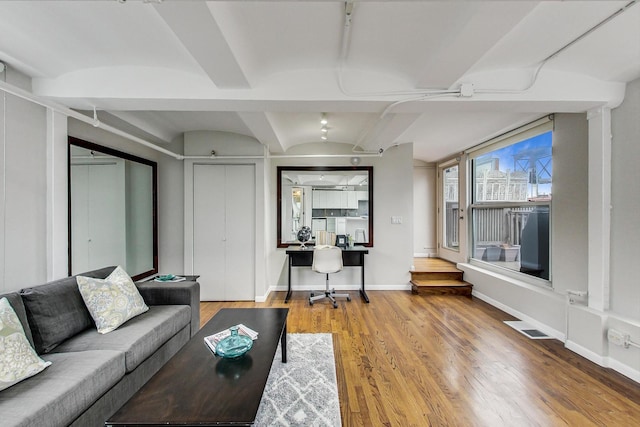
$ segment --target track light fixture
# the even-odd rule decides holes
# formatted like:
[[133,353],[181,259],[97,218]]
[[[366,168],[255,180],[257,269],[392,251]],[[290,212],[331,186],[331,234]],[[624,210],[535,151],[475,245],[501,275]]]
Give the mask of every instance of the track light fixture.
[[320,122],[321,126],[321,140],[326,141],[328,138],[328,121],[326,115],[326,113],[322,113]]

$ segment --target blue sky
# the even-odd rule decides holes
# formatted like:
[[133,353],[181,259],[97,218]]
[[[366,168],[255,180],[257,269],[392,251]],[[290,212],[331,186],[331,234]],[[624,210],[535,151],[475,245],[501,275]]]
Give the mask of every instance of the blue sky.
[[[522,141],[497,150],[478,157],[477,161],[481,163],[484,160],[495,158],[499,159],[499,169],[504,172],[508,170],[529,170],[531,161],[535,162],[537,174],[541,180],[550,180],[552,172],[552,162],[551,158],[552,150],[552,131],[550,131]],[[538,194],[551,194],[551,183],[539,183],[538,190]],[[514,156],[521,160],[514,165]]]

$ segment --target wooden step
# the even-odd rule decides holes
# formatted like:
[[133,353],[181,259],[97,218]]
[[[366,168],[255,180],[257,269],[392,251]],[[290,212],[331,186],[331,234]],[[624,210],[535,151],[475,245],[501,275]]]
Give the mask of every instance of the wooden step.
[[458,270],[454,271],[412,271],[411,274],[412,280],[438,280],[463,281],[463,272]]
[[436,258],[414,258],[414,268],[411,272],[411,277],[412,293],[419,295],[458,295],[471,296],[473,286],[463,280],[463,271],[456,268],[455,264],[448,261]]
[[473,285],[463,281],[455,280],[448,280],[411,280],[412,289],[412,293],[418,295],[461,295],[471,297]]

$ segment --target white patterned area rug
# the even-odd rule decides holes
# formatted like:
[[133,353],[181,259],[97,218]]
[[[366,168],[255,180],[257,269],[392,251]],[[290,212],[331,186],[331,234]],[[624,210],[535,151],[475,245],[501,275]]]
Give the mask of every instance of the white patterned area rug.
[[269,376],[255,422],[255,426],[341,426],[341,421],[332,338],[332,334],[287,334],[287,363],[281,363],[281,352],[278,348]]

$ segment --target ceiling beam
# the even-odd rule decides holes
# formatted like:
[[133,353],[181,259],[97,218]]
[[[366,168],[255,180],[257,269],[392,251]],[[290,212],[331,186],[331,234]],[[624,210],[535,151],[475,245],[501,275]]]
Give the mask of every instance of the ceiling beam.
[[418,113],[401,113],[403,114],[390,113],[378,119],[375,125],[371,128],[361,137],[358,145],[367,150],[377,150],[381,148],[386,149],[391,146],[398,143],[408,142],[410,141],[397,141],[406,131],[422,114]]
[[[442,35],[447,37],[441,40],[440,47],[438,51],[431,54],[421,73],[424,77],[416,83],[418,88],[451,88],[453,84],[461,78],[494,46],[513,29],[537,6],[537,2],[498,2],[490,7],[486,3],[476,9],[472,4],[466,9],[464,19],[457,20],[455,24],[457,28]],[[488,16],[500,16],[500,19],[493,19],[491,25],[487,26]]]
[[[129,112],[121,111],[104,111],[114,117],[154,137],[167,144],[171,142],[176,137],[175,133],[165,130],[153,125],[147,120],[142,119]],[[99,119],[102,112],[98,112]]]
[[282,153],[289,147],[284,147],[271,123],[266,112],[238,112],[238,115],[257,140],[262,144],[268,147],[271,153]]
[[204,1],[195,1],[193,2],[172,2],[152,5],[154,8],[218,88],[224,89],[237,88],[250,88],[250,85],[240,65],[236,59],[219,26]]

